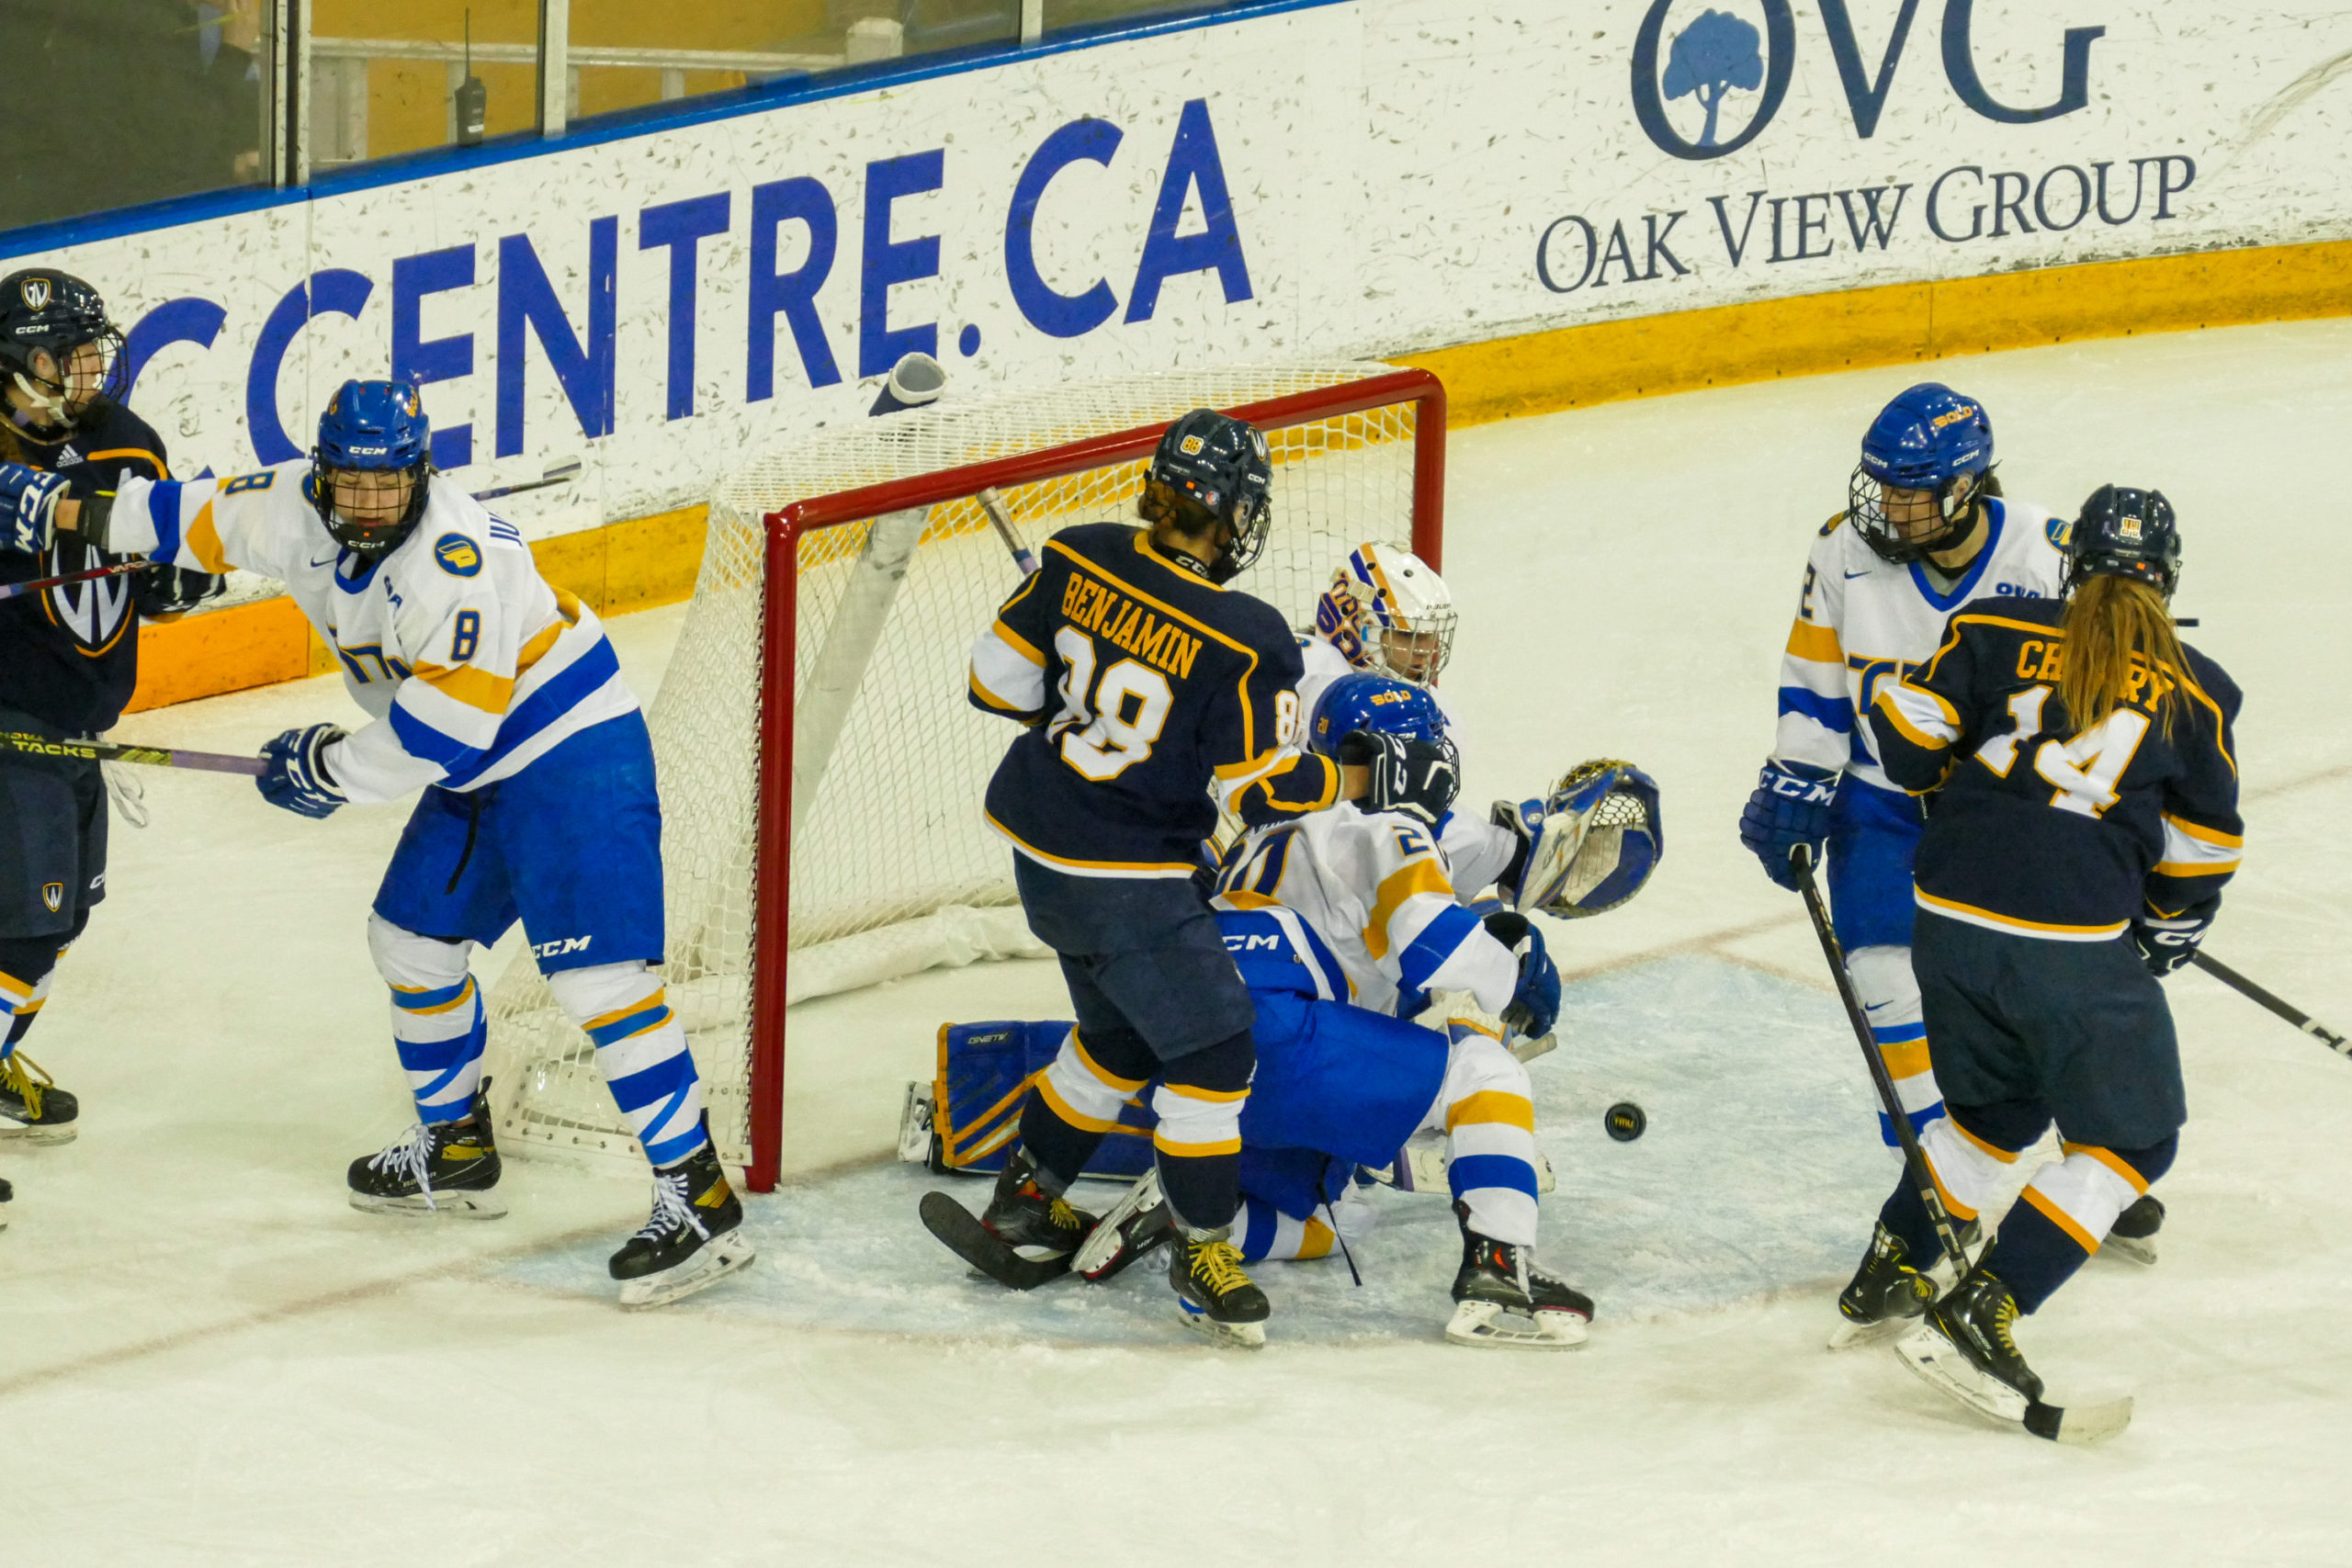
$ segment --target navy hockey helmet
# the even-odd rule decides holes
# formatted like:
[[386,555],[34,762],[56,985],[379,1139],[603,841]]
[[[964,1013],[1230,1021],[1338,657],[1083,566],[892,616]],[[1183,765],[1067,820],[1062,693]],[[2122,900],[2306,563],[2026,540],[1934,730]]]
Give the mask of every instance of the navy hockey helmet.
[[2067,529],[2064,547],[2066,589],[2071,592],[2090,577],[2103,575],[2122,577],[2153,586],[2169,601],[2179,576],[2181,550],[2176,515],[2169,501],[2159,491],[2109,485],[2093,491]]
[[[317,443],[312,451],[310,499],[328,531],[339,545],[366,558],[379,558],[395,549],[422,516],[428,496],[430,427],[416,387],[399,380],[347,380],[332,398],[320,420]],[[397,513],[388,504],[397,487],[369,485],[361,475],[408,476],[412,481]],[[370,493],[388,497],[388,503],[347,517],[343,508],[363,509]]]
[[[1179,418],[1163,433],[1146,473],[1146,507],[1176,508],[1175,523],[1192,532],[1191,522],[1223,524],[1231,530],[1208,574],[1213,582],[1227,582],[1252,564],[1262,549],[1270,524],[1271,459],[1264,434],[1247,423],[1208,409],[1197,409]],[[1152,509],[1145,511],[1147,520],[1161,521]]]
[[[1875,553],[1893,563],[1907,562],[1959,544],[1973,525],[1975,506],[1988,481],[1994,463],[1994,439],[1989,419],[1980,403],[1939,383],[1922,383],[1906,389],[1885,406],[1864,434],[1860,459],[1849,480],[1849,518]],[[1922,491],[1930,499],[1894,506],[1905,515],[1890,518],[1886,490]]]
[[92,286],[76,276],[51,269],[27,269],[0,277],[0,373],[8,387],[33,405],[20,409],[11,398],[8,410],[18,424],[52,430],[77,426],[100,397],[119,400],[127,389],[122,334],[109,320],[104,299]]
[[1336,758],[1342,738],[1358,730],[1389,734],[1432,743],[1445,742],[1444,716],[1429,689],[1394,677],[1369,672],[1351,672],[1332,681],[1320,694],[1309,721],[1307,739],[1311,750]]

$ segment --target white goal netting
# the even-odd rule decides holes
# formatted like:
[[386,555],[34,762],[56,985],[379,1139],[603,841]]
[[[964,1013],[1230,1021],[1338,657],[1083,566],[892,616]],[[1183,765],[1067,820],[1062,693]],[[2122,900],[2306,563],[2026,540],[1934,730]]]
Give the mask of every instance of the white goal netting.
[[[1019,578],[978,501],[920,484],[903,509],[803,534],[797,546],[788,941],[755,942],[766,516],[799,502],[1160,424],[1196,406],[1230,409],[1392,374],[1392,367],[1362,364],[1227,369],[1062,386],[912,411],[753,457],[714,494],[697,589],[650,716],[664,814],[669,1002],[684,1021],[707,1089],[715,1137],[730,1165],[751,1160],[752,976],[757,964],[783,966],[788,1002],[946,964],[1033,949],[1014,906],[1009,848],[980,820],[985,783],[1015,731],[966,703],[967,649]],[[1406,400],[1268,429],[1275,466],[1272,531],[1262,557],[1235,585],[1268,600],[1302,628],[1334,567],[1355,542],[1412,538],[1417,404]],[[588,1040],[561,1015],[532,964],[517,960],[492,993],[490,1055],[499,1136],[511,1145],[635,1155],[638,1147],[611,1103]],[[1145,460],[1135,457],[1000,489],[999,502],[1033,552],[1061,527],[1132,516]]]

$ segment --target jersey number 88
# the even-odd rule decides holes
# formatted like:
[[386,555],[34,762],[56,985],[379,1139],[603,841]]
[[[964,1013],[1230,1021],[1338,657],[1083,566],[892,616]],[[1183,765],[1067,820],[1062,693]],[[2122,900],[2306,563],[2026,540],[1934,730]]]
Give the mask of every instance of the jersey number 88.
[[1106,782],[1149,757],[1172,705],[1173,694],[1163,673],[1132,659],[1123,658],[1096,674],[1098,657],[1092,637],[1075,627],[1064,626],[1056,634],[1055,646],[1067,668],[1058,688],[1063,705],[1048,726],[1065,762],[1091,782]]

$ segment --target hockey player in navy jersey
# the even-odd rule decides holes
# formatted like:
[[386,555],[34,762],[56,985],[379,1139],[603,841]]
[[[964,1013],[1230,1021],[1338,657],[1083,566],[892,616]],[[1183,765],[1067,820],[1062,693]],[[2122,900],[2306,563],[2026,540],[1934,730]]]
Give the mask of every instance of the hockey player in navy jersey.
[[2013,1340],[2015,1320],[2041,1307],[2172,1164],[2186,1111],[2177,1040],[2159,979],[2188,961],[2213,919],[2242,848],[2233,728],[2240,693],[2218,664],[2178,641],[2168,609],[2181,558],[2174,512],[2160,492],[2107,486],[2091,495],[2065,535],[2066,599],[1975,599],[1952,618],[1939,647],[1917,673],[1878,687],[1869,722],[1888,777],[1933,801],[1917,858],[1914,959],[1948,1111],[1920,1138],[1942,1202],[1956,1220],[1972,1219],[2054,1120],[2064,1156],[2036,1170],[1976,1266],[1940,1301],[1914,1265],[1938,1251],[1925,1206],[1906,1179],[1883,1204],[1875,1240],[1839,1304],[1849,1320],[1928,1319],[1898,1347],[1915,1371],[1972,1406],[2006,1420],[2025,1420],[2042,1387]]
[[986,818],[1012,846],[1017,886],[1032,931],[1059,953],[1079,1024],[1023,1108],[1019,1149],[1011,1155],[981,1223],[998,1241],[1032,1256],[1068,1258],[1093,1223],[1062,1198],[1129,1097],[1154,1080],[1155,1156],[1178,1226],[1170,1273],[1186,1323],[1228,1343],[1261,1344],[1268,1306],[1232,1245],[1239,1118],[1254,1061],[1250,999],[1193,879],[1221,807],[1250,825],[1293,818],[1363,793],[1372,739],[1342,763],[1301,749],[1298,647],[1272,608],[1227,585],[1257,558],[1268,531],[1272,469],[1264,436],[1245,423],[1202,409],[1171,423],[1150,460],[1137,510],[1145,526],[1096,523],[1060,531],[971,650],[970,697],[975,705],[1023,725],[987,788]]
[[[52,583],[0,602],[0,730],[53,739],[93,737],[114,727],[137,685],[138,617],[169,618],[222,590],[220,577],[163,568],[113,573],[131,558],[96,550],[78,536],[50,525],[58,499],[114,490],[126,477],[162,479],[169,475],[163,439],[127,407],[122,341],[96,291],[76,276],[38,267],[0,279],[0,458],[23,475],[0,522],[0,584]],[[77,1133],[77,1097],[57,1087],[21,1048],[50,995],[57,964],[105,896],[108,820],[101,764],[90,760],[28,754],[0,749],[0,1141],[68,1142]]]
[[[372,720],[353,732],[323,722],[268,741],[260,791],[271,803],[308,818],[422,792],[377,895],[368,931],[370,951],[390,991],[392,1031],[419,1121],[406,1135],[348,1170],[352,1204],[372,1213],[491,1217],[505,1213],[481,1067],[487,1021],[468,957],[521,920],[556,1001],[589,1034],[616,1100],[655,1169],[650,1221],[610,1260],[624,1305],[654,1305],[704,1287],[751,1259],[739,1202],[708,1141],[696,1068],[655,973],[664,947],[659,802],[646,724],[594,612],[542,579],[520,534],[429,467],[429,426],[415,388],[397,381],[347,381],[328,403],[311,457],[227,479],[183,481],[126,478],[114,495],[57,505],[57,524],[102,547],[209,572],[241,565],[281,580],[344,666],[347,692]],[[31,493],[22,469],[0,468],[0,496]]]

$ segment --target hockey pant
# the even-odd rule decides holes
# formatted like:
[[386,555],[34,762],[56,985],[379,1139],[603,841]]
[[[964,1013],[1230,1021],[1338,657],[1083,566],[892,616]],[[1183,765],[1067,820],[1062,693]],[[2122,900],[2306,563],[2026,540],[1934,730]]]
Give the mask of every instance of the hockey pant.
[[[545,976],[558,1005],[594,1042],[597,1061],[619,1110],[653,1166],[667,1167],[693,1154],[707,1142],[701,1121],[703,1093],[682,1025],[667,1006],[662,983],[641,960],[560,969]],[[396,1046],[422,1121],[429,1124],[460,1120],[469,1113],[481,1081],[487,1018],[468,961],[474,943],[424,937],[371,914],[368,929],[370,952],[391,993],[391,1020]]]

